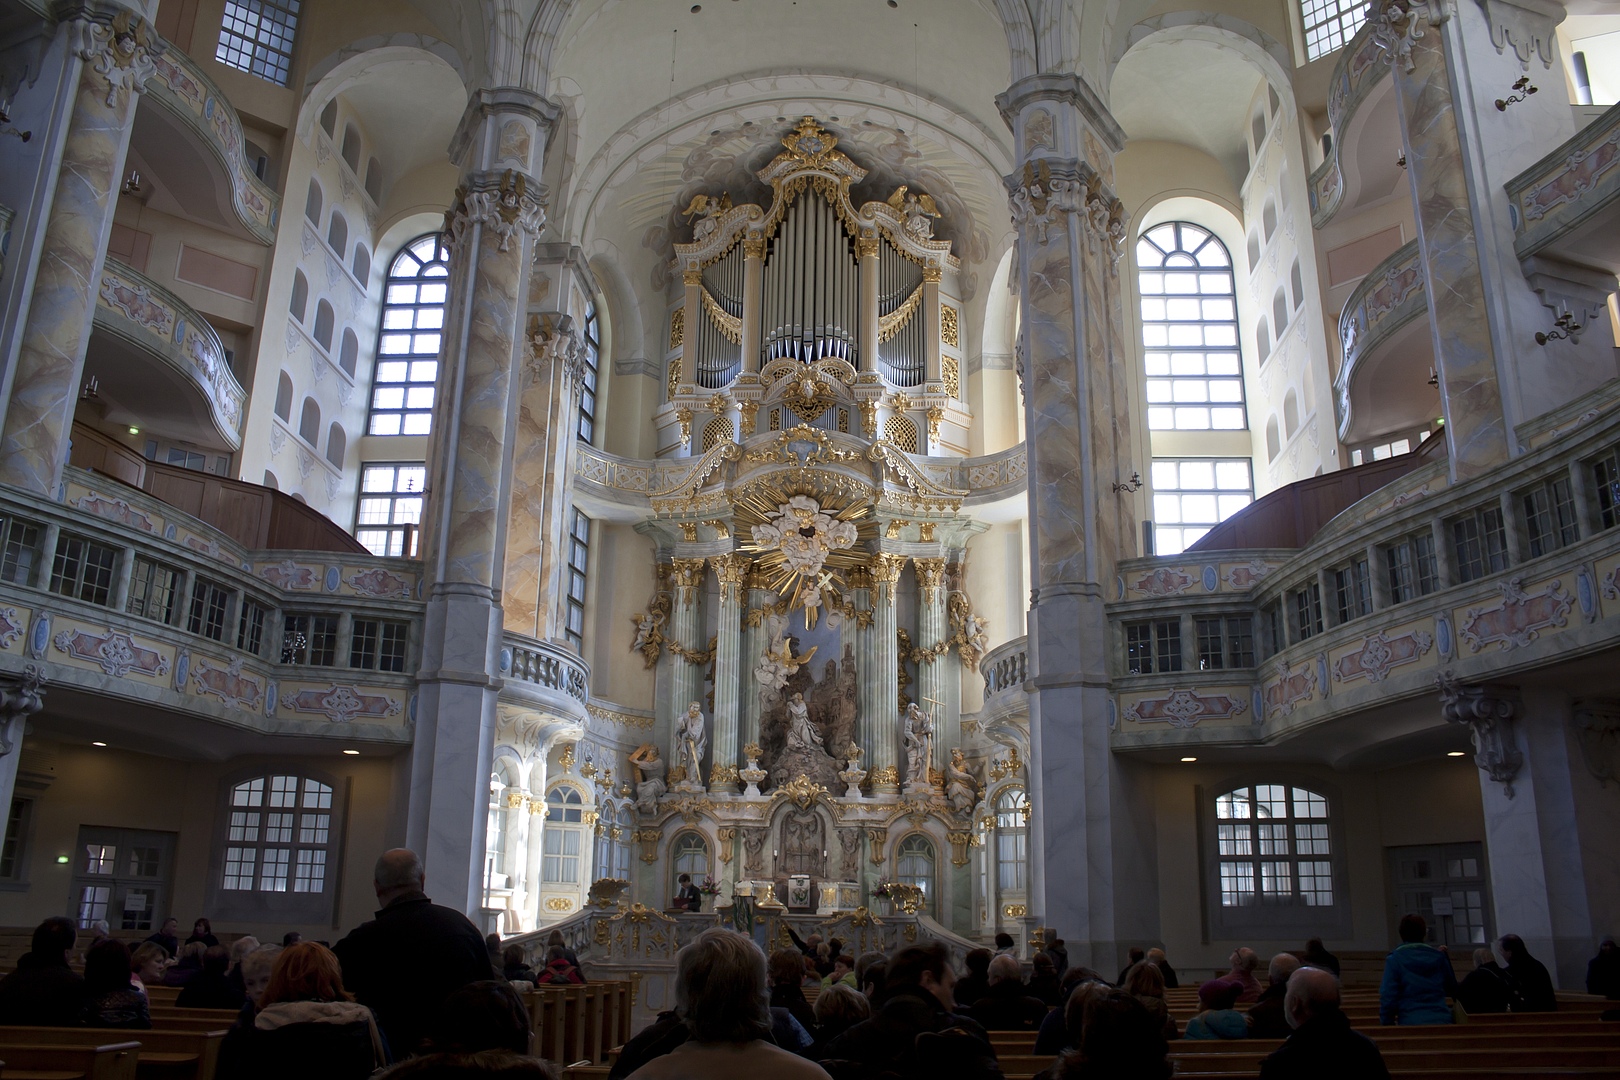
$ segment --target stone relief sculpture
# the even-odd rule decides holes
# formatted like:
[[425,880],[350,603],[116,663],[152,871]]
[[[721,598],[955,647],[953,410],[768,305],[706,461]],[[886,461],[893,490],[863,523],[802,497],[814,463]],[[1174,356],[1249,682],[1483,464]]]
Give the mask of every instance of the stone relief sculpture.
[[668,593],[657,593],[649,603],[647,612],[634,614],[631,618],[636,627],[636,635],[630,650],[641,652],[644,662],[644,667],[650,669],[656,666],[664,641],[663,631],[667,622],[671,602]]
[[666,793],[665,777],[668,765],[661,759],[657,747],[650,743],[644,743],[629,756],[628,760],[635,777],[635,802],[638,812],[644,815],[653,815],[657,809],[657,799]]
[[789,721],[787,736],[787,746],[789,753],[802,752],[812,747],[818,750],[824,750],[821,736],[810,722],[808,707],[804,701],[802,693],[794,693],[787,707]]
[[680,786],[685,785],[701,789],[703,785],[701,762],[707,748],[707,736],[704,718],[699,703],[693,700],[680,721],[677,736],[680,753],[680,763],[686,772]]
[[902,721],[904,732],[904,745],[907,758],[906,787],[908,791],[928,789],[930,780],[929,771],[932,758],[934,728],[931,718],[913,701],[908,705]]
[[859,881],[862,834],[860,828],[844,828],[838,830],[841,852],[839,879],[843,881]]
[[813,810],[792,810],[782,818],[781,833],[782,870],[788,875],[807,874],[817,878],[825,876],[825,852],[826,848],[824,826],[821,816]]
[[[782,686],[773,688],[772,681],[761,680],[761,726],[762,762],[773,784],[780,785],[801,775],[832,790],[838,790],[839,766],[830,749],[846,747],[854,730],[858,707],[856,670],[852,650],[846,649],[843,662],[828,660],[818,681],[805,663],[814,649],[795,659],[792,672],[782,676]],[[783,633],[782,651],[790,653],[797,641]]]
[[767,833],[761,829],[744,830],[743,840],[745,853],[744,868],[747,874],[755,878],[764,874],[763,851]]
[[946,799],[955,813],[962,814],[969,812],[979,799],[979,785],[976,777],[968,765],[962,750],[957,747],[951,749],[951,756],[946,771]]

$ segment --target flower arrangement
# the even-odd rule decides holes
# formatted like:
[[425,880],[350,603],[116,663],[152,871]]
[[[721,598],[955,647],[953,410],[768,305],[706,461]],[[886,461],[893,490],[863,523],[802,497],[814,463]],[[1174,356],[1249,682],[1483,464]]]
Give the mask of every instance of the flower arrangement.
[[871,892],[874,897],[890,897],[894,883],[888,879],[884,878],[879,880]]
[[721,890],[720,885],[711,877],[705,877],[698,887],[698,891],[705,896],[717,896]]

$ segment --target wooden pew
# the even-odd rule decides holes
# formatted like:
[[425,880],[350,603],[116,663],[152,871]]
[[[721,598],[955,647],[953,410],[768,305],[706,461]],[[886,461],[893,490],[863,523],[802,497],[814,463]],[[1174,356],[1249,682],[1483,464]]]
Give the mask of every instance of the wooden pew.
[[217,1066],[220,1046],[226,1031],[222,1029],[199,1032],[154,1029],[146,1030],[34,1027],[0,1027],[0,1060],[4,1060],[10,1045],[97,1045],[135,1040],[140,1044],[136,1068],[137,1076],[144,1080],[213,1080]]
[[3,1076],[8,1080],[135,1080],[139,1043],[130,1041],[89,1045],[11,1044],[3,1047]]

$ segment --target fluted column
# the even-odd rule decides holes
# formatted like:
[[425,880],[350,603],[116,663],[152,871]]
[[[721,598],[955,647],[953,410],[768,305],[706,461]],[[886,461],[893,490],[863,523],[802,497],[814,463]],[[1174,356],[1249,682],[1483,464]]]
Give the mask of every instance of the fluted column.
[[743,240],[744,256],[744,294],[741,331],[742,371],[746,373],[758,373],[761,365],[763,267],[765,240],[749,238]]
[[861,371],[878,371],[879,299],[879,241],[876,237],[856,239],[856,249],[859,261],[859,366]]
[[523,314],[535,241],[544,219],[540,175],[547,136],[559,107],[531,93],[511,88],[475,94],[452,143],[452,156],[462,164],[462,183],[446,220],[451,270],[439,393],[428,457],[431,498],[423,529],[427,594],[406,840],[434,874],[436,900],[470,912],[481,906],[488,803],[503,614],[501,607],[512,483],[512,459],[521,367],[528,352]]
[[[531,901],[537,900],[537,891],[533,886],[539,867],[539,863],[531,863],[528,836],[530,826],[528,808],[531,795],[518,784],[505,793],[505,807],[503,811],[507,816],[507,848],[505,855],[507,866],[508,883],[512,891],[512,907],[522,916],[528,911]],[[523,928],[531,929],[534,924],[530,923]]]
[[[923,273],[923,294],[921,315],[924,320],[925,384],[939,384],[943,378],[941,362],[941,304],[940,289],[942,272],[939,267],[925,267]],[[931,436],[929,450],[934,453]]]
[[719,584],[719,601],[716,649],[712,763],[710,769],[710,791],[734,795],[738,791],[739,701],[743,678],[752,676],[742,671],[741,611],[745,580],[752,563],[741,551],[711,559]]
[[[153,59],[164,47],[145,20],[109,4],[100,9],[86,8],[62,22],[57,32],[66,36],[63,85],[77,87],[60,102],[69,112],[48,212],[37,247],[37,271],[18,339],[0,328],[0,370],[16,340],[15,360],[0,438],[0,482],[38,494],[54,494],[67,459],[68,440],[82,376],[96,298],[138,98],[154,69]],[[17,232],[28,226],[19,220]]]
[[527,927],[537,927],[543,914],[540,909],[540,876],[543,868],[545,816],[546,812],[545,795],[548,783],[547,770],[547,749],[542,745],[530,770],[528,781],[529,796],[524,807],[528,821],[525,843],[526,864],[530,869],[531,890],[525,900],[524,914]]
[[754,676],[754,670],[767,646],[767,637],[763,617],[764,608],[775,599],[775,593],[764,587],[756,571],[751,571],[747,580],[747,611],[742,632],[738,735],[740,747],[760,744],[760,698],[761,686]]
[[42,708],[45,694],[45,681],[43,667],[28,663],[20,674],[0,676],[0,806],[8,821],[27,720]]
[[927,655],[918,667],[918,696],[920,705],[932,719],[935,735],[929,769],[943,771],[944,755],[943,740],[946,732],[947,694],[946,686],[948,626],[947,622],[945,576],[946,564],[944,558],[919,558],[912,561],[919,585],[918,648]]
[[[705,558],[676,558],[672,560],[670,581],[672,605],[667,638],[672,656],[667,714],[671,724],[671,745],[669,751],[672,772],[682,767],[679,734],[680,719],[693,701],[702,702],[702,667],[690,660],[687,655],[702,652],[705,643],[701,639],[702,622],[699,601],[704,579]],[[688,777],[689,782],[701,782],[700,778]],[[675,779],[670,777],[670,786],[674,787]]]
[[863,705],[862,714],[870,723],[870,745],[866,747],[871,774],[869,778],[873,794],[894,794],[900,790],[898,766],[899,722],[898,693],[898,652],[895,592],[907,556],[883,553],[877,556],[870,570],[873,584],[871,600],[873,612],[871,638],[872,671],[861,681],[870,691],[870,700]]

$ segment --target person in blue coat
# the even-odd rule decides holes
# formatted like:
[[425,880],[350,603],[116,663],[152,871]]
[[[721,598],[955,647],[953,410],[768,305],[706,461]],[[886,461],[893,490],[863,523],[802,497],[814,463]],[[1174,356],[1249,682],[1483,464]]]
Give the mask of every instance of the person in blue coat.
[[1380,990],[1380,1021],[1383,1025],[1446,1024],[1454,1021],[1447,997],[1456,995],[1457,983],[1448,955],[1426,943],[1427,927],[1424,918],[1415,914],[1407,914],[1400,920],[1398,932],[1402,942],[1387,958]]

